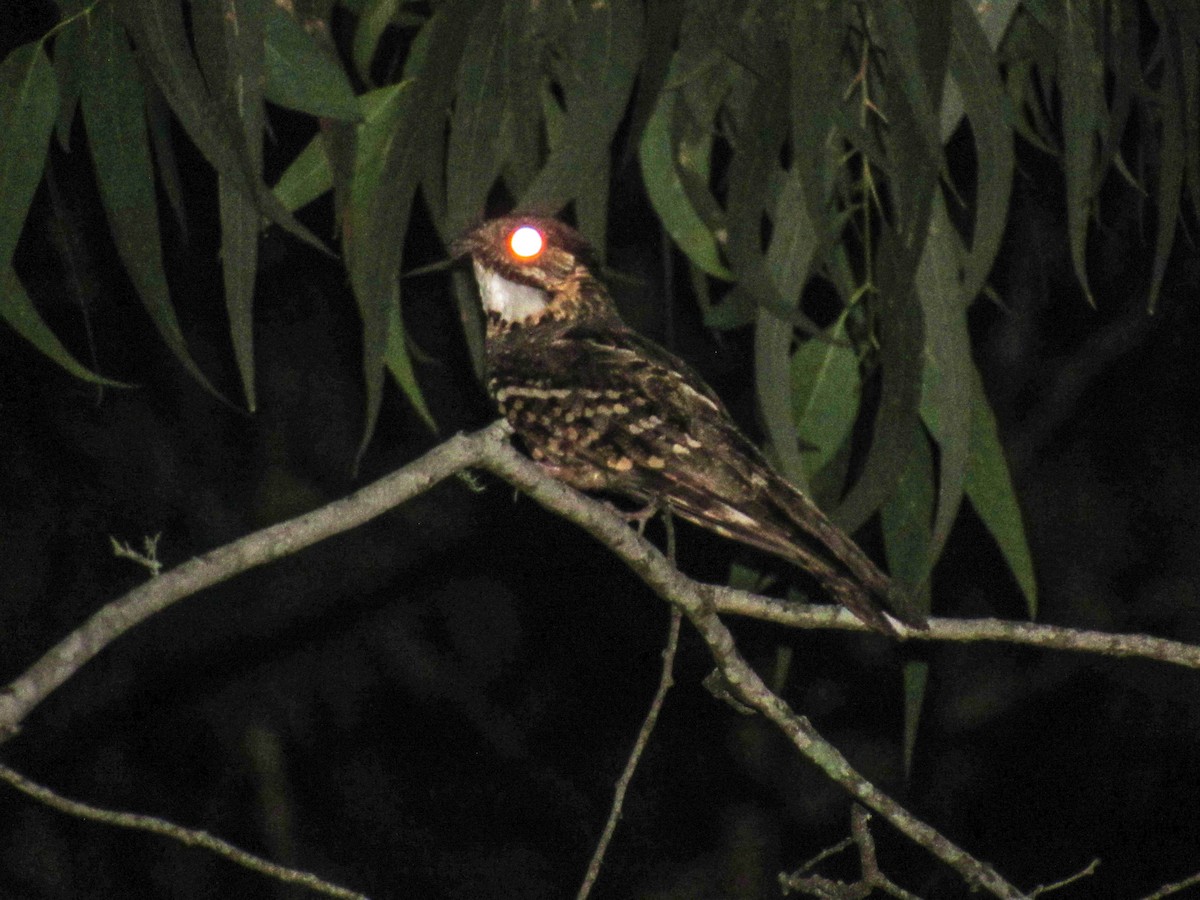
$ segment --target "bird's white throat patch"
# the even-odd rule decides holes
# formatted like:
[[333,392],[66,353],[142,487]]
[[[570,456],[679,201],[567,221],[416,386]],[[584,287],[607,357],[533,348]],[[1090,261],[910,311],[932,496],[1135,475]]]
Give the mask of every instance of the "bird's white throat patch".
[[478,262],[474,262],[474,268],[484,309],[498,314],[503,321],[514,322],[522,321],[540,313],[546,308],[549,302],[548,294],[541,289],[504,278],[497,272],[483,266]]

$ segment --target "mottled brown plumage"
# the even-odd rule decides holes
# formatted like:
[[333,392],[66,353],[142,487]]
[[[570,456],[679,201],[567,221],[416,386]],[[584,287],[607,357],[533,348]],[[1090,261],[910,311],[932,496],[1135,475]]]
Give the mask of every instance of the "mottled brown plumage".
[[[896,627],[876,600],[889,595],[889,578],[802,493],[772,469],[754,444],[741,433],[716,395],[686,363],[624,326],[605,286],[594,275],[590,249],[580,234],[555,220],[532,217],[508,217],[490,220],[467,234],[454,249],[472,257],[487,319],[486,353],[488,390],[535,460],[556,477],[581,490],[614,492],[644,503],[662,505],[689,521],[787,560],[813,575],[832,596],[872,628],[895,635]],[[519,234],[533,242],[533,248],[513,247],[513,236]]]

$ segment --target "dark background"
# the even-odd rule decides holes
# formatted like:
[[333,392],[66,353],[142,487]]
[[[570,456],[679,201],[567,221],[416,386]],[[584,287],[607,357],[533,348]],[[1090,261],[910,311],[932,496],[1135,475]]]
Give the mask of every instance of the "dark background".
[[[535,898],[573,895],[607,813],[613,787],[655,686],[669,611],[599,545],[486,477],[480,493],[454,478],[376,522],[180,603],[118,641],[38,708],[3,752],[3,761],[75,799],[169,818],[378,897]],[[54,150],[16,261],[41,311],[78,358],[137,389],[100,391],[66,375],[4,327],[0,334],[0,679],[10,680],[93,611],[147,577],[108,545],[161,532],[160,556],[168,566],[350,492],[458,431],[487,424],[493,414],[473,374],[444,273],[406,281],[404,312],[440,435],[431,434],[393,388],[359,473],[352,472],[364,410],[357,317],[341,266],[275,231],[265,235],[255,313],[260,411],[252,416],[219,403],[191,380],[160,341],[115,260],[85,154]],[[1133,897],[1193,872],[1200,763],[1196,674],[1162,665],[994,646],[898,648],[880,637],[798,633],[735,621],[743,652],[768,673],[781,646],[796,651],[784,695],[862,770],[936,827],[1025,888],[1063,878],[1100,857],[1099,874],[1055,895]],[[1070,271],[1058,164],[1023,145],[1008,240],[991,280],[1008,310],[981,299],[971,315],[976,349],[1002,427],[1031,542],[1047,622],[1199,640],[1200,443],[1195,412],[1197,251],[1185,238],[1173,254],[1157,316],[1144,314],[1151,253],[1135,191],[1114,178],[1104,191],[1105,219],[1089,247],[1097,309],[1086,305]],[[631,792],[596,897],[777,897],[776,878],[848,833],[848,801],[760,719],[740,717],[700,687],[710,659],[686,626],[674,688]],[[42,898],[300,896],[202,851],[69,818],[0,788],[0,896]],[[635,277],[618,298],[631,322],[661,340],[669,317],[675,344],[754,429],[748,335],[707,333],[686,294],[662,300],[662,239],[632,167],[614,177],[610,265]],[[220,391],[238,396],[217,267],[215,177],[179,134],[191,218],[186,238],[162,210],[171,288],[192,352]],[[1023,602],[983,526],[965,506],[934,581],[937,615],[1022,617]],[[960,879],[877,821],[883,869],[923,897],[965,896]],[[931,662],[930,687],[910,779],[901,773],[901,664],[912,654]],[[697,577],[722,581],[743,550],[682,526],[680,568]],[[274,111],[276,171],[311,135],[311,121]],[[445,255],[418,219],[405,258],[413,268]],[[36,13],[16,18],[13,46],[48,26]],[[87,268],[68,270],[64,241],[77,241]],[[316,230],[330,219],[319,206],[304,213]],[[854,877],[853,859],[823,871]]]

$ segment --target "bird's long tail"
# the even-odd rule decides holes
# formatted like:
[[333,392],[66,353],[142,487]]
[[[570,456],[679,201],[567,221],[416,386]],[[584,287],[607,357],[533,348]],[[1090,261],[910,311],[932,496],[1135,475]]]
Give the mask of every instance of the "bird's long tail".
[[[837,526],[804,494],[783,478],[776,475],[771,486],[771,500],[792,526],[792,534],[784,536],[785,544],[776,552],[812,574],[833,597],[866,623],[883,632],[896,635],[895,620],[922,630],[928,626],[924,618],[904,609],[896,596],[893,582],[847,534]],[[889,608],[885,609],[881,601],[889,601]]]
[[892,580],[842,531],[810,499],[769,468],[761,468],[750,489],[753,499],[742,496],[735,505],[706,490],[694,490],[691,484],[675,483],[671,491],[671,505],[680,515],[724,535],[784,559],[811,574],[834,599],[875,630],[897,637],[897,621],[916,628],[928,627],[921,617],[885,608],[882,601],[893,600]]

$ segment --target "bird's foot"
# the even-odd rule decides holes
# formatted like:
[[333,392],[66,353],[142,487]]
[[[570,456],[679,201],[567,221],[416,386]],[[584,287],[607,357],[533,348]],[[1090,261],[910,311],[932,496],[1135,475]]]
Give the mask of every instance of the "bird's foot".
[[635,525],[639,536],[643,536],[647,523],[662,510],[662,506],[656,501],[652,501],[639,509],[631,510],[622,509],[610,501],[604,501],[607,506],[618,516],[631,525]]

